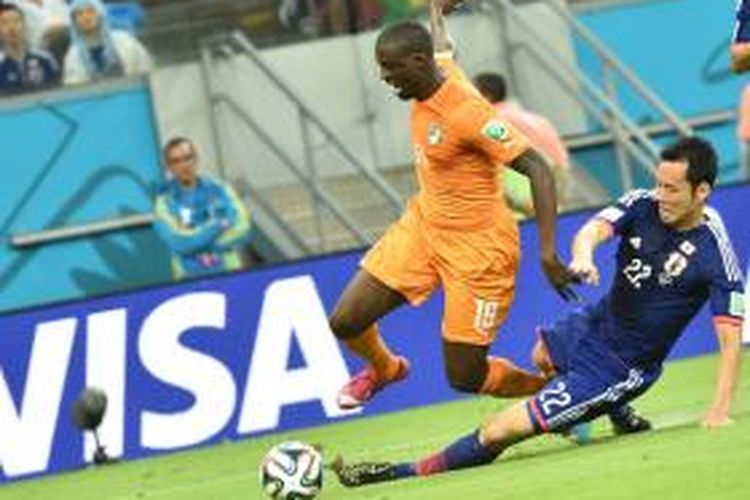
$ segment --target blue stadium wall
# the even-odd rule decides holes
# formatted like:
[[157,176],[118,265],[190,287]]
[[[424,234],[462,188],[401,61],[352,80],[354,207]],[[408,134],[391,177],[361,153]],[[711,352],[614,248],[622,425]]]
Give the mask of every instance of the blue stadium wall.
[[[729,69],[729,47],[734,21],[735,0],[662,0],[629,3],[604,7],[578,14],[577,18],[615,52],[624,64],[634,70],[638,77],[682,117],[689,118],[736,108],[743,88],[750,80],[732,74]],[[718,150],[721,159],[720,182],[734,182],[740,180],[735,121],[698,128],[697,132],[710,139]],[[575,158],[590,169],[600,183],[614,196],[622,191],[611,146],[579,149],[574,152]],[[664,120],[623,84],[617,87],[619,102],[636,123],[644,125]],[[592,80],[602,83],[603,74],[599,61],[585,45],[578,43],[576,49],[578,65]],[[637,171],[636,176],[637,185],[647,185],[652,181]],[[661,143],[671,140],[673,136],[668,134],[655,138]]]
[[75,90],[59,90],[29,97],[5,98],[0,106],[0,147],[3,151],[3,181],[0,185],[0,284],[0,312],[27,306],[89,296],[161,282],[170,279],[170,258],[167,250],[149,227],[27,248],[17,248],[10,245],[12,236],[110,219],[124,215],[151,212],[154,185],[163,178],[157,133],[154,124],[149,87],[145,80],[134,80]]
[[[346,419],[359,418],[459,398],[448,386],[443,375],[440,342],[442,297],[439,293],[420,308],[401,308],[382,322],[382,331],[395,350],[413,359],[414,371],[408,380],[386,391],[361,413],[341,413],[334,404],[335,391],[361,364],[339,349],[327,326],[326,315],[357,266],[361,253],[354,252],[188,283],[20,312],[0,318],[0,453],[3,481],[81,467],[91,454],[90,443],[72,426],[70,412],[74,400],[86,385],[102,387],[109,395],[109,408],[101,432],[109,453],[129,459]],[[529,224],[522,227],[524,254],[516,302],[497,342],[499,352],[527,365],[536,325],[551,321],[569,308],[547,286],[536,259],[537,239],[535,225]],[[747,259],[750,231],[746,222],[750,185],[727,187],[715,193],[712,203],[722,212],[743,264]],[[715,350],[711,321],[705,312],[690,325],[673,357],[691,356]],[[567,246],[575,230],[591,213],[570,214],[561,221],[560,243]],[[598,256],[605,283],[610,278],[613,245],[606,246]],[[605,289],[581,289],[589,300],[601,295]]]

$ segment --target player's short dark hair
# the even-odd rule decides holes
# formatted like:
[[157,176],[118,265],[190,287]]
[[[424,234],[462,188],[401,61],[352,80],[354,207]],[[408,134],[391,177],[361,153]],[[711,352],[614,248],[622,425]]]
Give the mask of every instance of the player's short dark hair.
[[182,144],[189,144],[194,152],[194,147],[193,142],[189,139],[185,137],[181,136],[177,136],[168,140],[163,147],[162,152],[164,159],[167,159],[170,152],[176,147]]
[[12,11],[17,12],[19,16],[23,19],[25,19],[24,13],[21,8],[17,5],[13,3],[6,3],[2,2],[4,3],[0,3],[0,15],[5,14],[3,13]]
[[698,137],[687,137],[679,140],[663,149],[661,153],[661,159],[665,161],[684,161],[688,163],[687,178],[694,189],[704,181],[713,187],[717,176],[718,160],[715,150],[711,144],[707,141]]
[[500,73],[494,73],[489,72],[478,74],[474,79],[474,83],[481,93],[489,98],[492,103],[503,101],[507,98],[507,87],[505,78]]
[[379,35],[376,42],[376,47],[381,47],[385,45],[390,45],[400,52],[406,55],[409,54],[420,53],[432,57],[434,53],[433,42],[430,32],[422,24],[411,21],[406,21],[390,25],[383,29]]

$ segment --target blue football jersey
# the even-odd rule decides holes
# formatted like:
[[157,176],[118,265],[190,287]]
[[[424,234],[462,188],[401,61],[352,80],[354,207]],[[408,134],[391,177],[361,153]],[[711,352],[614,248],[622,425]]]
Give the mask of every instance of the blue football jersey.
[[43,51],[35,50],[29,50],[22,61],[18,61],[0,52],[0,91],[6,93],[12,93],[45,88],[59,84],[61,77],[61,72],[59,66],[51,55]]
[[750,42],[750,0],[737,0],[736,13],[736,19],[733,36],[733,42]]
[[658,205],[653,191],[637,190],[626,194],[613,205],[599,212],[596,216],[611,223],[620,240],[616,258],[616,274],[609,292],[596,307],[596,316],[601,323],[598,329],[612,349],[622,360],[632,366],[646,366],[662,362],[685,327],[708,300],[715,319],[742,322],[744,301],[741,270],[724,225],[717,211],[710,207],[705,207],[703,224],[687,231],[677,231],[664,225],[658,215]]

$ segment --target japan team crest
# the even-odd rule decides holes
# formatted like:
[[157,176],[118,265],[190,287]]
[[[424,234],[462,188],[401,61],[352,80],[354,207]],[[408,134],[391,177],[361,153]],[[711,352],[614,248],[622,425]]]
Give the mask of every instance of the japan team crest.
[[682,274],[688,265],[688,261],[686,256],[679,252],[672,252],[665,262],[663,271],[658,275],[659,284],[663,286],[668,286],[672,284],[674,280]]

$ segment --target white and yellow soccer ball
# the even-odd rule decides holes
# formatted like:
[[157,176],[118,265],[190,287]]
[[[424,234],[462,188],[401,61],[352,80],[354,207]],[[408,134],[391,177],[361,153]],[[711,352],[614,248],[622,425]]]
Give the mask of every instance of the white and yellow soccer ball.
[[281,443],[271,448],[263,459],[260,468],[260,479],[263,490],[271,498],[275,500],[310,500],[317,496],[322,487],[323,473],[322,456],[314,447],[301,442],[291,441]]

